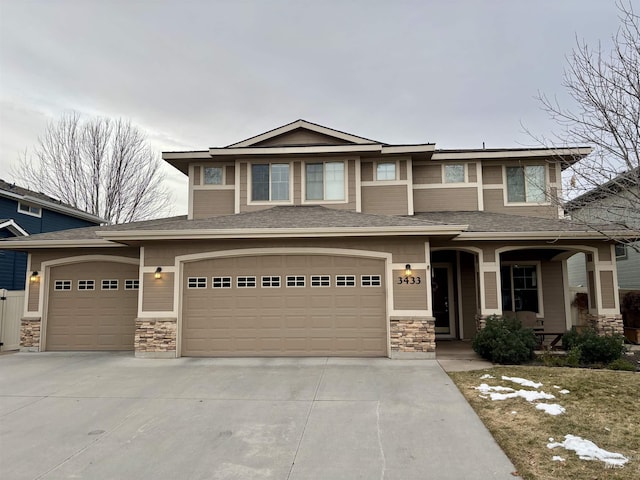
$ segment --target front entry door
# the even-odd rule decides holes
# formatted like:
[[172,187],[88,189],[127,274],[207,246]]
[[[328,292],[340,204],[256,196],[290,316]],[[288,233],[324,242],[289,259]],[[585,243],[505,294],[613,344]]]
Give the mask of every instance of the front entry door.
[[446,337],[453,336],[454,332],[453,328],[454,310],[454,299],[452,293],[452,286],[451,265],[432,265],[432,290],[433,312],[435,319],[435,333],[441,336]]

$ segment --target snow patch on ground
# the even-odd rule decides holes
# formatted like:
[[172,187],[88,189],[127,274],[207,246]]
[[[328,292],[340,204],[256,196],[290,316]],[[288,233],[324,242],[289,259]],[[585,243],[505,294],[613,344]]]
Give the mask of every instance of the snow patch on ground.
[[621,467],[630,460],[619,453],[609,452],[598,447],[597,445],[590,441],[574,435],[568,434],[563,442],[553,442],[552,438],[548,439],[552,442],[547,444],[548,449],[552,449],[558,447],[562,447],[566,449],[575,451],[581,460],[599,460],[604,462],[609,465]]
[[566,412],[566,409],[558,404],[551,404],[540,403],[536,404],[536,409],[541,410],[548,414],[553,415],[558,415],[562,414]]
[[[541,391],[520,390],[516,391],[512,388],[499,386],[490,386],[484,383],[474,389],[478,390],[483,395],[488,395],[494,401],[520,397],[525,399],[530,402],[543,399],[544,400],[553,399],[556,397]],[[509,392],[507,393],[499,393],[501,392]]]
[[563,457],[559,456],[553,456],[552,458],[552,462],[553,461],[565,462],[566,461]]
[[500,392],[498,391],[514,392],[515,390],[511,388],[507,387],[497,386],[490,386],[486,383],[483,383],[479,386],[474,388],[480,391],[480,393],[484,394],[488,394],[492,392]]
[[530,380],[518,377],[514,377],[502,376],[501,378],[504,380],[510,381],[526,387],[537,388],[535,389],[539,388],[544,384],[540,383],[534,382]]
[[480,378],[481,379],[494,379],[495,377],[487,373],[487,374],[482,375]]
[[570,392],[569,390],[563,389],[559,391],[559,393],[564,395],[565,394],[569,394]]

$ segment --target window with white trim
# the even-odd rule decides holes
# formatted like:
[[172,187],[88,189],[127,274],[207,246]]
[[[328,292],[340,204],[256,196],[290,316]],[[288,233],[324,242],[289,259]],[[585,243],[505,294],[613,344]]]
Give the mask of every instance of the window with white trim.
[[187,287],[190,289],[203,289],[207,288],[207,278],[205,277],[188,277],[187,282]]
[[311,287],[330,287],[331,282],[330,281],[330,275],[312,275],[311,278]]
[[104,290],[117,290],[118,288],[118,283],[119,283],[117,279],[103,279],[101,282],[101,289]]
[[381,181],[385,181],[396,180],[396,162],[380,162],[376,164],[376,180]]
[[254,276],[238,276],[236,280],[237,280],[237,287],[240,288],[255,288],[256,286],[256,277]]
[[305,276],[297,276],[293,275],[295,276],[287,276],[286,279],[286,286],[289,287],[305,287]]
[[332,162],[310,163],[305,163],[305,199],[312,201],[336,201],[345,200],[345,163],[341,161],[339,162]]
[[362,275],[361,278],[361,286],[364,287],[377,287],[381,286],[381,276],[379,275]]
[[78,290],[94,290],[95,288],[95,280],[78,280]]
[[261,279],[261,286],[264,288],[279,288],[281,285],[281,277],[279,276],[262,276]]
[[339,287],[355,287],[356,285],[356,279],[355,275],[336,275],[336,286]]
[[539,304],[540,306],[538,271],[537,265],[527,265],[513,264],[513,265],[501,265],[501,281],[502,305],[503,311],[530,311],[540,313]]
[[545,166],[541,165],[529,165],[527,166],[506,167],[507,199],[508,203],[541,203],[546,202]]
[[27,203],[22,202],[18,202],[18,212],[29,215],[39,217],[41,217],[42,213],[42,212],[41,208]]
[[203,167],[203,183],[206,185],[222,185],[224,180],[224,168],[220,166],[214,166],[210,167]]
[[70,291],[72,287],[72,281],[70,280],[56,280],[54,283],[54,290],[59,291]]
[[615,244],[615,256],[617,260],[623,260],[627,258],[627,252],[626,245],[624,244]]
[[125,290],[138,290],[139,288],[139,279],[125,279]]
[[274,164],[255,164],[251,165],[251,201],[289,201],[289,178],[290,164]]
[[444,183],[464,183],[465,179],[465,164],[444,164]]
[[216,277],[212,277],[212,288],[231,288],[232,282],[232,281],[230,276],[214,276]]

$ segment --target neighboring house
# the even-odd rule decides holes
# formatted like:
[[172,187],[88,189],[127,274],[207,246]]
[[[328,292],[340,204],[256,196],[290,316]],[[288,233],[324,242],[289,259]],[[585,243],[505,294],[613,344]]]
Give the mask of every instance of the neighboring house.
[[[41,193],[31,191],[0,179],[0,238],[7,238],[27,236],[35,234],[94,225],[98,225],[103,222],[100,218],[77,209]],[[26,277],[27,257],[26,253],[4,250],[0,250],[0,289],[15,290],[24,290]]]
[[188,216],[44,234],[5,242],[5,246],[29,252],[30,269],[39,273],[28,285],[22,329],[22,346],[31,350],[133,350],[140,357],[213,356],[376,356],[432,358],[438,339],[472,337],[488,316],[522,311],[542,323],[548,332],[564,331],[572,323],[566,259],[576,252],[587,252],[591,315],[598,329],[621,331],[613,241],[560,217],[562,212],[546,198],[560,192],[562,169],[590,153],[590,148],[439,150],[434,144],[390,145],[300,120],[226,147],[164,153],[162,158],[189,178]]
[[[597,224],[605,221],[613,224],[622,223],[632,228],[640,229],[640,196],[638,178],[640,169],[636,168],[572,200],[565,205],[565,209],[572,219],[587,224]],[[634,247],[640,249],[640,242],[627,245],[621,243],[615,245],[618,285],[621,290],[640,290],[640,254]],[[570,286],[586,286],[587,281],[585,271],[585,254],[576,254],[568,260]]]

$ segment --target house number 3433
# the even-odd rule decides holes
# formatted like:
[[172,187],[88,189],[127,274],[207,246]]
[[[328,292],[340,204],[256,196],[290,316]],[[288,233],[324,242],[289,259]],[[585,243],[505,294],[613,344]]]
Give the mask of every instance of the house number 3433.
[[421,277],[407,276],[409,277],[397,277],[398,279],[397,284],[405,284],[410,285],[417,284],[421,284]]

